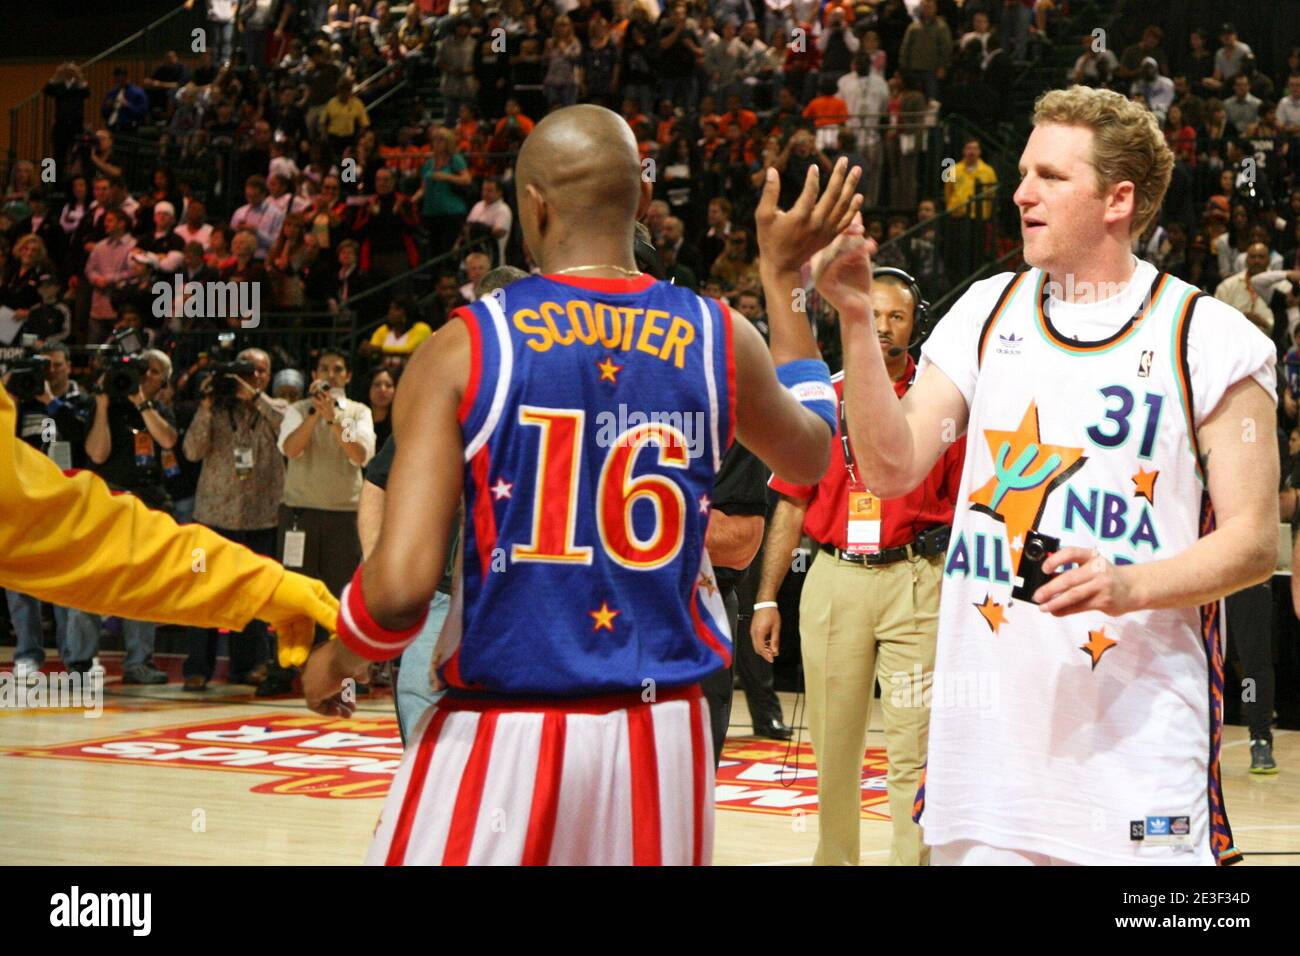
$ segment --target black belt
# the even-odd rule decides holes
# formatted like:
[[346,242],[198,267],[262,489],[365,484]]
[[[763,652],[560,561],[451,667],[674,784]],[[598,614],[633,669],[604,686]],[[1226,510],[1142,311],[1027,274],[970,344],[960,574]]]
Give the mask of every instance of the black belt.
[[820,550],[832,556],[848,562],[874,566],[886,565],[909,559],[915,555],[911,544],[882,550],[872,554],[861,554],[847,552],[825,543],[819,543]]

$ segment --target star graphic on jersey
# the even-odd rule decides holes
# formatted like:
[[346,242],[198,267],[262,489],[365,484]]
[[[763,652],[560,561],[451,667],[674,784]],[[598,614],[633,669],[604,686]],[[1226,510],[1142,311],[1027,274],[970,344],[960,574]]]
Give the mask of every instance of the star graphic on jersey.
[[1025,532],[1036,527],[1048,494],[1087,462],[1082,448],[1045,444],[1041,442],[1037,406],[1032,400],[1015,430],[984,429],[983,434],[994,461],[994,475],[969,496],[974,509],[1004,522],[1011,552],[1012,567],[1017,571]]
[[711,507],[711,499],[706,495],[701,495],[699,499],[699,510],[701,514],[708,514]]
[[593,627],[593,631],[597,631],[603,628],[613,632],[613,619],[622,611],[609,609],[606,602],[602,601],[601,608],[595,611],[588,612],[593,618],[595,622]]
[[498,480],[490,489],[494,499],[498,501],[512,497],[513,483],[505,482],[503,478],[499,477]]
[[1154,488],[1159,472],[1155,471],[1148,472],[1140,467],[1139,472],[1131,477],[1136,486],[1134,497],[1142,497],[1154,505]]
[[979,611],[994,634],[998,632],[1001,625],[1007,621],[1005,606],[992,600],[990,595],[986,595],[985,601],[972,605]]
[[600,371],[599,381],[608,381],[613,384],[617,384],[617,374],[622,370],[623,366],[617,365],[610,357],[606,357],[602,362],[597,363],[597,367]]
[[718,591],[715,578],[701,571],[698,584],[707,592],[710,597],[713,597]]
[[1094,631],[1088,631],[1089,641],[1083,645],[1079,645],[1079,649],[1090,655],[1094,671],[1104,653],[1119,643],[1105,636],[1104,628]]

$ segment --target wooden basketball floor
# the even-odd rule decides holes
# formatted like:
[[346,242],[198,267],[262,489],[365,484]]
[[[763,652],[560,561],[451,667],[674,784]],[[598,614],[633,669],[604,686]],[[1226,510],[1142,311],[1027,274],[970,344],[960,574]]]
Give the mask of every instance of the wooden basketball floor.
[[[122,687],[112,675],[105,682],[103,715],[88,720],[80,710],[0,709],[0,858],[10,864],[356,864],[363,858],[388,778],[380,769],[399,756],[389,695],[363,698],[353,721],[331,721],[312,714],[295,698],[259,701],[215,683],[206,694],[185,694],[176,682],[164,687]],[[751,737],[742,692],[738,690],[719,784],[714,863],[726,865],[801,865],[809,863],[816,843],[817,815],[802,808],[816,803],[806,731],[801,749]],[[1228,809],[1238,847],[1248,854],[1246,865],[1300,865],[1300,732],[1277,731],[1274,751],[1282,772],[1274,776],[1250,776],[1247,729],[1230,725],[1225,732],[1223,767]],[[862,864],[887,863],[890,830],[883,781],[883,740],[877,711],[869,738],[863,785]],[[782,694],[787,720],[791,720],[793,695]]]

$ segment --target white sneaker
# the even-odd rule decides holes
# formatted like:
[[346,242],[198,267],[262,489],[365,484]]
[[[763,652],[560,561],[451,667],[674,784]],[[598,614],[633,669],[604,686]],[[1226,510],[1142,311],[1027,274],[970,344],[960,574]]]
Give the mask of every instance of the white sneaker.
[[13,661],[13,673],[16,680],[21,681],[26,681],[34,674],[39,672],[40,667],[29,659],[24,658]]

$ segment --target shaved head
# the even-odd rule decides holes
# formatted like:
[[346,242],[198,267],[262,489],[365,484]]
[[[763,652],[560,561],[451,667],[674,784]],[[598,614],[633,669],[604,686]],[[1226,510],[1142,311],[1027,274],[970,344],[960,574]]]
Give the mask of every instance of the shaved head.
[[628,124],[620,115],[602,107],[585,104],[560,109],[546,116],[527,137],[519,153],[516,170],[521,224],[526,242],[535,260],[546,270],[545,259],[548,253],[575,246],[622,241],[631,249],[632,228],[642,196],[641,164],[636,141]]

